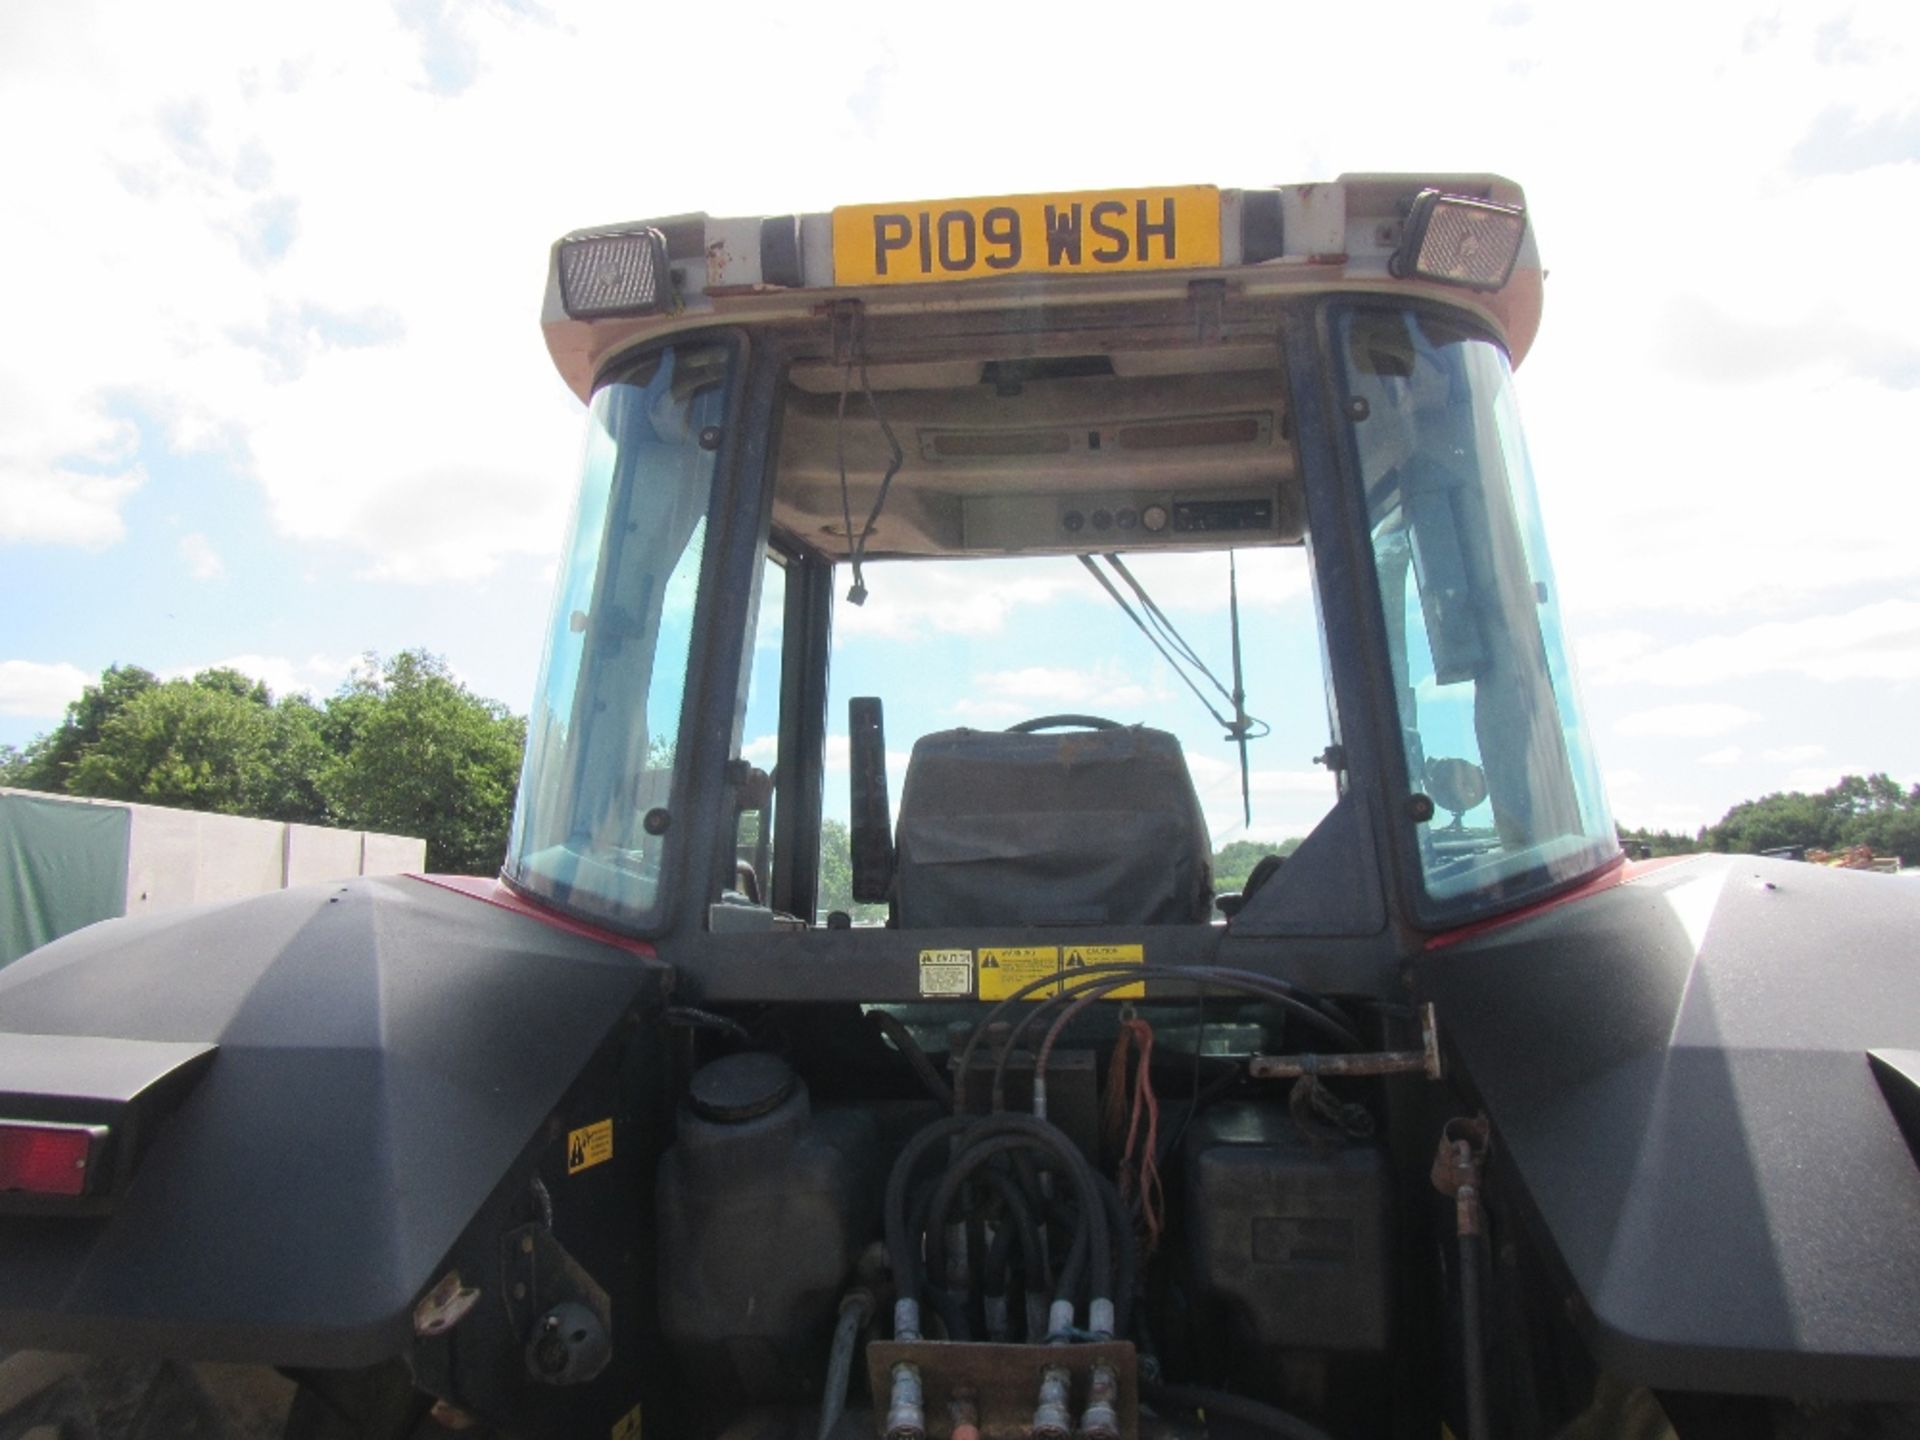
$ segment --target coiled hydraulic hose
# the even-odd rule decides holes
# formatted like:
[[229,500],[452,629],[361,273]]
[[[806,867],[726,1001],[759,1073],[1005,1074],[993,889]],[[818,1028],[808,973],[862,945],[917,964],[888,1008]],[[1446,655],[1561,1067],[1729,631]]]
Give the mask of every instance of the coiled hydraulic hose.
[[[937,1273],[944,1248],[943,1224],[961,1188],[974,1172],[998,1155],[1017,1149],[1042,1148],[1057,1156],[1073,1147],[1056,1131],[1042,1142],[1029,1132],[985,1136],[961,1151],[936,1188],[928,1220],[928,1271]],[[1068,1166],[1080,1207],[1080,1223],[1087,1230],[1093,1280],[1093,1295],[1098,1299],[1113,1296],[1113,1273],[1109,1214],[1095,1178],[1076,1150],[1072,1157],[1080,1163]],[[1071,1255],[1055,1287],[1055,1300],[1072,1302],[1079,1281]]]
[[1090,1167],[1073,1143],[1055,1127],[1026,1116],[1004,1115],[985,1117],[947,1117],[924,1128],[906,1144],[889,1175],[883,1205],[886,1245],[897,1288],[895,1327],[898,1336],[919,1335],[919,1296],[925,1286],[915,1253],[914,1236],[908,1222],[907,1193],[914,1171],[935,1147],[945,1141],[965,1137],[941,1185],[954,1181],[943,1204],[939,1190],[925,1226],[937,1246],[945,1209],[963,1176],[995,1154],[1038,1149],[1049,1155],[1071,1180],[1081,1207],[1074,1247],[1086,1260],[1071,1253],[1056,1286],[1057,1301],[1069,1299],[1078,1287],[1081,1266],[1091,1261],[1095,1306],[1111,1306],[1112,1271],[1108,1218]]
[[[1030,1286],[1047,1280],[1047,1261],[1039,1230],[1026,1196],[1016,1179],[996,1169],[988,1169],[983,1177],[999,1198],[1006,1214],[989,1251],[986,1273],[990,1293],[1005,1294],[1006,1276],[1011,1250],[1016,1242],[1020,1247],[1023,1269]],[[999,1291],[991,1289],[997,1282]]]

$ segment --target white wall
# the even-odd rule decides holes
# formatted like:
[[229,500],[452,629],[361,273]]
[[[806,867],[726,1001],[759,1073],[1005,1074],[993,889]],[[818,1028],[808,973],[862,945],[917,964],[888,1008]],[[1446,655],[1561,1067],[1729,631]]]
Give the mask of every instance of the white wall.
[[113,806],[130,812],[126,913],[134,914],[250,895],[287,887],[366,875],[420,872],[425,866],[425,840],[111,801],[49,795],[38,797],[63,803]]

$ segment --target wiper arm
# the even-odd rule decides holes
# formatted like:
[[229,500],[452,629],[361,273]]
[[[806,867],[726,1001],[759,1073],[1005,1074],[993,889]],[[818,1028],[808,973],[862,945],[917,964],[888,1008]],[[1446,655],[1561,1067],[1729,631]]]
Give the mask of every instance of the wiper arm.
[[[1230,690],[1213,673],[1115,553],[1099,555],[1138,599],[1138,612],[1093,557],[1085,554],[1077,557],[1227,733],[1222,737],[1236,744],[1239,752],[1244,823],[1251,824],[1250,771],[1247,742],[1270,734],[1270,725],[1245,711],[1237,586],[1237,570],[1230,550],[1230,618],[1234,682]],[[1231,708],[1230,715],[1223,712],[1194,679],[1197,672]]]

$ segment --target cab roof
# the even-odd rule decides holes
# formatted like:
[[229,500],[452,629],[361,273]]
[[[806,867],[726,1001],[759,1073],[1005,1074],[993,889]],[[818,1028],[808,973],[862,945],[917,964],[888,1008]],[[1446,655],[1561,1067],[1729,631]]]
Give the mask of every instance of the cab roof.
[[[1194,299],[1209,293],[1245,300],[1321,292],[1416,294],[1474,311],[1502,337],[1516,366],[1531,345],[1541,314],[1542,270],[1520,186],[1490,174],[1349,174],[1331,182],[1248,189],[1187,186],[854,206],[800,215],[715,217],[701,213],[579,230],[554,243],[541,319],[549,350],[567,386],[584,401],[607,362],[654,337],[716,324],[767,325],[817,318],[838,301],[856,301],[871,318]],[[1406,271],[1409,251],[1420,244],[1436,200],[1502,214],[1516,241],[1510,268],[1495,284],[1462,283]],[[568,293],[566,264],[596,247],[619,250],[625,276],[640,270],[646,305],[597,308]],[[1071,250],[1061,236],[1069,221],[1078,228]]]

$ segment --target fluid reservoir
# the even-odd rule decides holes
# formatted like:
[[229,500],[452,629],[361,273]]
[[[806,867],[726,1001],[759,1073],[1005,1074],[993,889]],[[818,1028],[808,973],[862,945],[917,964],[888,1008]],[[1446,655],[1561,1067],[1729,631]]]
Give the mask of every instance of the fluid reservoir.
[[817,1385],[840,1299],[862,1245],[877,1226],[877,1147],[871,1119],[852,1107],[830,1107],[814,1113],[805,1083],[777,1056],[755,1052],[716,1059],[696,1072],[680,1110],[676,1138],[661,1160],[657,1181],[658,1240],[661,1274],[659,1304],[663,1333],[697,1386],[717,1386],[740,1398],[767,1399],[805,1393]]
[[1389,1267],[1390,1179],[1386,1153],[1375,1143],[1346,1141],[1322,1149],[1300,1133],[1283,1106],[1231,1103],[1213,1106],[1193,1124],[1186,1147],[1191,1261],[1203,1295],[1222,1310],[1243,1345],[1274,1364],[1280,1351],[1309,1350],[1367,1354],[1385,1351],[1389,1337],[1391,1285]]

